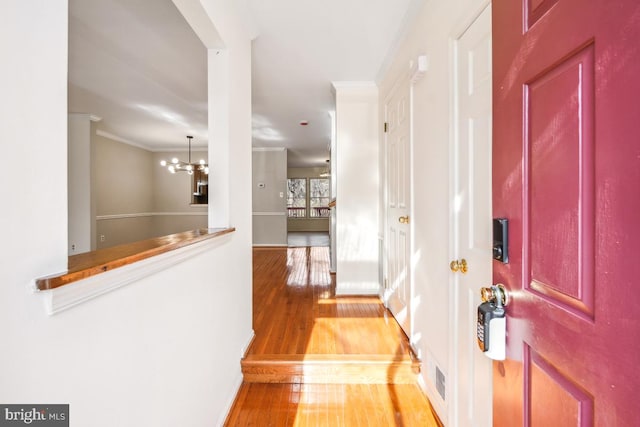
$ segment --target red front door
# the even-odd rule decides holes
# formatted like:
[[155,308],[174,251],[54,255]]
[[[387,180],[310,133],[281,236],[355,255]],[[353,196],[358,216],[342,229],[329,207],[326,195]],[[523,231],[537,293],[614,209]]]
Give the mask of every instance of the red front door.
[[494,0],[493,9],[494,94],[493,193],[493,215],[509,219],[509,264],[494,263],[494,281],[506,285],[512,299],[507,309],[507,361],[494,363],[494,426],[640,426],[640,2],[636,0]]

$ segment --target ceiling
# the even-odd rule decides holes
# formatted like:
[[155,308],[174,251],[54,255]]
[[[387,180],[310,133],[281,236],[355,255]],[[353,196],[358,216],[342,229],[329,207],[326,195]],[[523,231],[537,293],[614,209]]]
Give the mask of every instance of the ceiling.
[[[99,131],[126,142],[156,151],[186,148],[186,134],[194,135],[194,146],[207,146],[207,100],[206,49],[182,17],[171,0],[69,0],[69,111],[94,114],[102,119],[96,125]],[[329,112],[334,109],[331,81],[374,81],[385,65],[390,52],[414,11],[425,0],[326,0],[319,2],[296,0],[247,0],[258,35],[253,42],[252,65],[253,147],[287,147],[290,167],[321,166],[328,159],[331,128]],[[309,121],[307,126],[299,125],[302,120]]]
[[207,146],[208,103],[207,96],[207,56],[206,49],[170,0],[69,0],[69,112],[91,113],[101,118],[97,125],[97,129],[127,142],[157,151],[165,149],[187,148],[186,135],[194,135],[194,145]]

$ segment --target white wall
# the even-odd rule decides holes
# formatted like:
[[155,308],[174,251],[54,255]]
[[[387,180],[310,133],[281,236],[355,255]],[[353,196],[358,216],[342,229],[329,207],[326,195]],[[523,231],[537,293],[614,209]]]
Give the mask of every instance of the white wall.
[[[424,388],[443,422],[447,425],[448,415],[448,402],[442,399],[435,389],[435,366],[439,367],[446,375],[446,384],[450,386],[449,378],[451,357],[450,350],[452,335],[450,301],[451,279],[449,265],[451,251],[449,247],[450,211],[452,204],[449,187],[451,130],[452,126],[451,101],[453,74],[451,51],[451,42],[480,10],[482,0],[453,0],[445,2],[426,2],[416,17],[404,40],[400,44],[391,65],[380,82],[380,99],[386,99],[399,75],[408,73],[410,61],[416,62],[419,55],[428,55],[428,73],[414,86],[413,103],[415,121],[413,129],[413,179],[414,184],[412,221],[414,228],[414,251],[412,255],[414,295],[414,301],[418,304],[414,314],[414,340],[423,363],[421,374]],[[381,102],[380,117],[385,117]],[[381,137],[380,142],[382,150],[384,141]]]
[[337,151],[336,142],[336,131],[335,110],[329,113],[331,120],[330,165],[331,165],[331,198],[334,206],[330,209],[330,224],[329,228],[330,238],[330,269],[331,273],[335,273],[337,264],[336,253],[337,252],[336,245],[337,226],[336,223],[336,212],[335,205],[337,189],[337,178],[334,165],[338,164],[336,156]]
[[[237,232],[220,240],[220,246],[166,270],[53,316],[45,315],[42,297],[31,292],[32,279],[65,270],[67,261],[67,0],[8,0],[0,3],[0,50],[7,65],[0,68],[1,149],[11,159],[20,159],[1,168],[3,245],[0,263],[3,279],[0,289],[0,324],[2,328],[2,350],[0,354],[0,403],[70,403],[71,426],[209,426],[221,422],[241,378],[239,357],[251,334],[251,250],[250,177],[250,84],[249,37],[236,34],[230,45],[243,60],[231,64],[238,90],[245,94],[233,110],[244,119],[228,124],[234,137],[228,181],[234,181],[233,191],[240,196],[227,206]],[[232,7],[228,14],[238,14]]]
[[378,236],[379,220],[378,209],[380,188],[378,170],[378,89],[374,83],[336,83],[334,85],[336,96],[336,142],[335,146],[336,206],[336,266],[337,294],[378,294],[380,287],[378,272]]

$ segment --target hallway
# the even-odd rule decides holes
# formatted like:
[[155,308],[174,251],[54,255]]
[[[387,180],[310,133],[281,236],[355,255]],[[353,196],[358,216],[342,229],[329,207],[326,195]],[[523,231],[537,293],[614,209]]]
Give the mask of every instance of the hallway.
[[327,247],[299,247],[295,248],[254,248],[253,323],[256,336],[242,363],[244,381],[225,425],[236,426],[439,426],[429,403],[415,383],[420,364],[412,357],[405,335],[377,297],[335,297],[335,278],[329,274],[329,252]]

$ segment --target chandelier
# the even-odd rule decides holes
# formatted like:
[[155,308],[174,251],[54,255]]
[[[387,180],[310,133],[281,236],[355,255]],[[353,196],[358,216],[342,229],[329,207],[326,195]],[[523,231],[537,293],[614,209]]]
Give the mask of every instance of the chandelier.
[[331,176],[330,169],[330,160],[326,160],[326,166],[324,170],[319,176],[325,178],[329,177]]
[[166,167],[169,172],[173,174],[177,172],[186,172],[191,176],[195,170],[201,171],[208,175],[209,171],[208,165],[203,158],[197,163],[192,163],[191,158],[191,142],[194,136],[187,136],[189,149],[188,154],[188,162],[182,161],[175,157],[169,162],[165,160],[161,160],[160,164],[162,167]]

